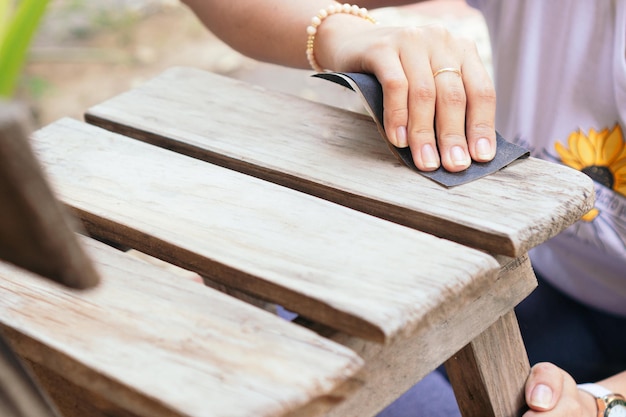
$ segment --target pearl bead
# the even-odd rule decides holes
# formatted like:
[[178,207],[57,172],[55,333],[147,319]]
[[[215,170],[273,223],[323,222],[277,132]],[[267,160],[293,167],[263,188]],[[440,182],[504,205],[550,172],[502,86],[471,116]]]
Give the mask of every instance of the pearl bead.
[[307,41],[306,52],[307,59],[310,65],[315,71],[322,72],[323,70],[317,62],[315,58],[314,50],[315,36],[317,33],[317,29],[323,22],[326,18],[334,14],[339,13],[350,14],[354,16],[359,17],[376,24],[376,21],[368,13],[367,9],[345,3],[346,4],[338,5],[332,4],[325,9],[321,9],[316,16],[312,17],[310,25],[306,29],[308,37]]

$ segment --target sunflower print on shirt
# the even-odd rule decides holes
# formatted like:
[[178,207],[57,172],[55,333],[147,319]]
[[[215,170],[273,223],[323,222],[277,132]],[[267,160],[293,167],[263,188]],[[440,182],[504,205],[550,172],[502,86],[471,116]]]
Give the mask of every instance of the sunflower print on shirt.
[[[576,233],[600,246],[606,246],[603,242],[613,242],[608,246],[626,248],[626,144],[620,124],[616,124],[612,129],[606,128],[599,131],[591,129],[586,133],[579,130],[569,135],[566,146],[560,143],[555,143],[555,149],[560,157],[562,163],[586,174],[593,179],[596,184],[596,202],[595,207],[583,216]],[[588,223],[587,227],[581,224]]]

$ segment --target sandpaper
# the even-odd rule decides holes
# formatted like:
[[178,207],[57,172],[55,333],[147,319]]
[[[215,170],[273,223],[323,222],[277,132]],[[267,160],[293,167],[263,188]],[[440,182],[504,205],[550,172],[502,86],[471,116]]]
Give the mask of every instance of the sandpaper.
[[383,123],[383,96],[382,87],[374,75],[359,73],[348,73],[326,72],[315,74],[314,76],[334,82],[354,91],[360,95],[367,110],[376,123],[383,138],[393,153],[400,161],[420,174],[431,179],[444,186],[450,187],[470,182],[502,169],[517,159],[525,158],[529,156],[528,150],[507,141],[496,131],[497,149],[494,159],[488,162],[477,162],[473,161],[469,168],[460,172],[450,172],[441,167],[437,170],[428,172],[418,170],[413,161],[410,147],[400,148],[395,146],[390,143],[385,135]]

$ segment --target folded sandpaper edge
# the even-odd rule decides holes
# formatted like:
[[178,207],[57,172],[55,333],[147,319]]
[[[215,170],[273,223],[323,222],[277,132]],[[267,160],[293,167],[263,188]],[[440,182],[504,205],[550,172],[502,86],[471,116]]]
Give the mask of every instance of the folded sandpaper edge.
[[382,87],[374,75],[361,73],[347,73],[325,72],[316,74],[313,76],[336,83],[352,90],[359,94],[367,111],[375,121],[380,133],[392,152],[400,161],[420,174],[435,181],[443,186],[450,187],[464,184],[483,177],[504,168],[515,160],[528,157],[529,151],[504,139],[500,134],[496,131],[497,151],[493,160],[483,163],[473,161],[469,168],[461,172],[449,172],[441,167],[434,171],[420,171],[414,164],[410,148],[398,148],[391,144],[385,135],[383,121],[383,96]]

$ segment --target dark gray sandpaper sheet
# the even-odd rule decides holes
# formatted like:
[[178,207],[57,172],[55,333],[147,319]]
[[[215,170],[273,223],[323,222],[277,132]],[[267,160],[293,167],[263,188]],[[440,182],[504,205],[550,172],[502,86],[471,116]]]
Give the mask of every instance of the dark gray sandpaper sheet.
[[[410,148],[398,148],[389,143],[386,137],[383,137],[392,151],[404,164],[425,176],[447,187],[459,185],[470,182],[502,169],[515,160],[529,156],[528,150],[511,143],[502,138],[500,134],[496,131],[497,143],[497,150],[496,155],[492,161],[482,163],[473,161],[469,168],[461,172],[449,172],[441,167],[434,171],[427,172],[418,170],[413,161]],[[383,115],[383,95],[382,88],[375,76],[369,74],[355,73],[337,73],[330,72],[317,74],[313,76],[331,81],[348,88],[360,94],[368,111],[378,126],[380,131],[384,136]]]

